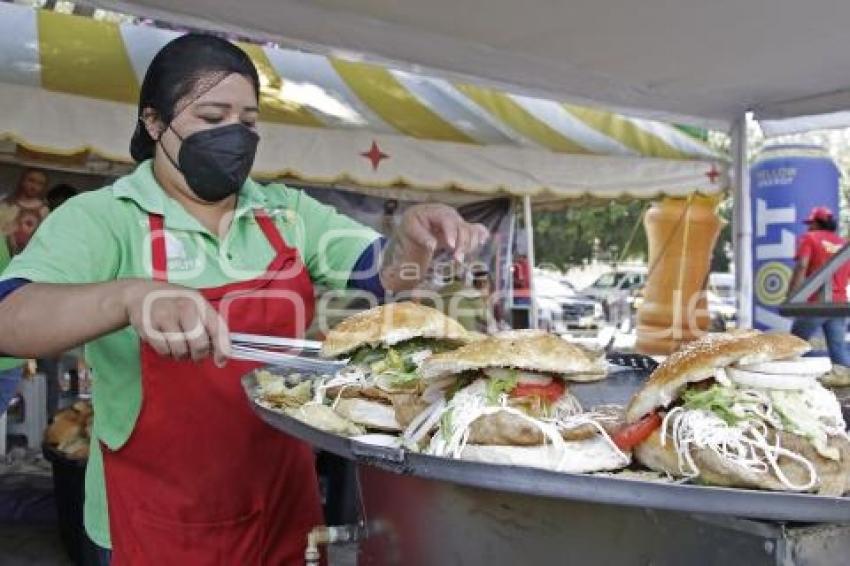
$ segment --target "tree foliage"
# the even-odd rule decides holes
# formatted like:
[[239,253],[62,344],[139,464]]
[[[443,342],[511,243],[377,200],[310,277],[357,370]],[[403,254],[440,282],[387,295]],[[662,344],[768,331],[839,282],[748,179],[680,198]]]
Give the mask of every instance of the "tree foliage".
[[[538,265],[549,264],[563,270],[595,258],[602,261],[637,260],[646,261],[648,257],[648,244],[642,220],[645,209],[651,205],[651,201],[634,200],[629,202],[614,202],[604,205],[577,205],[563,211],[553,212],[538,212],[535,217],[535,258]],[[718,213],[724,224],[713,252],[711,263],[711,271],[728,271],[732,237],[731,214],[731,200],[727,200],[718,208]]]
[[647,249],[645,232],[642,226],[642,215],[649,202],[634,200],[625,202],[612,202],[605,204],[578,204],[562,211],[539,212],[535,214],[535,257],[538,264],[549,263],[562,269],[580,264],[592,258],[607,260],[628,259],[646,259]]

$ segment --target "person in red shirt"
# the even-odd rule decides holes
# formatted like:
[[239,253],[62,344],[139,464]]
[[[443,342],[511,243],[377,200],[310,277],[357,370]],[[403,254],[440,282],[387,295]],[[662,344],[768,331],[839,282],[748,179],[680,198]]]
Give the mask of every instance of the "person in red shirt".
[[[831,210],[825,207],[814,207],[805,221],[809,231],[801,236],[795,258],[796,264],[790,287],[792,291],[800,287],[806,278],[815,272],[826,263],[848,242],[836,233],[837,223]],[[834,365],[843,366],[835,369],[836,373],[850,373],[850,362],[845,345],[845,317],[800,317],[795,319],[790,333],[807,340],[821,327],[823,330],[830,357]],[[847,302],[846,286],[850,277],[850,264],[845,264],[832,275],[832,302],[841,303]],[[826,300],[822,291],[809,297],[809,302],[817,302]]]
[[531,268],[528,257],[524,255],[518,255],[513,264],[513,295],[515,304],[528,304],[530,297],[530,290]]

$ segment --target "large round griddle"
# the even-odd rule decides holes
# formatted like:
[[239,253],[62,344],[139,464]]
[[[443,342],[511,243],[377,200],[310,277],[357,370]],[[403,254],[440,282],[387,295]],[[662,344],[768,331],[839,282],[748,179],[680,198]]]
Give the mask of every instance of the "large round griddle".
[[[369,445],[322,431],[255,402],[256,378],[254,372],[243,377],[245,392],[256,414],[271,426],[314,446],[360,464],[400,474],[410,475],[429,480],[526,495],[614,505],[661,509],[690,513],[711,514],[776,521],[850,523],[850,498],[666,483],[597,475],[562,473],[527,467],[496,465],[435,457],[399,449]],[[646,371],[628,369],[614,370],[605,381],[585,384],[571,384],[570,389],[586,407],[607,403],[624,404],[646,377]],[[285,375],[285,370],[270,366],[263,369]]]

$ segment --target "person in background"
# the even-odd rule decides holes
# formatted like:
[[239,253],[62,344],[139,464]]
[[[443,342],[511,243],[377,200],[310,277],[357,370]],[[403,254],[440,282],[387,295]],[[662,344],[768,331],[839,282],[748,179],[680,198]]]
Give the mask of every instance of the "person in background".
[[530,300],[530,290],[531,268],[529,260],[527,256],[521,254],[516,257],[512,267],[513,279],[513,291],[514,303],[519,304],[528,304]]
[[[46,175],[39,170],[29,169],[22,174],[18,190],[11,200],[10,206],[16,206],[19,210],[4,233],[7,237],[0,240],[0,273],[5,270],[12,257],[12,247],[25,246],[33,232],[43,218],[44,203],[51,212],[78,192],[75,188],[67,184],[58,184],[48,191],[44,200],[41,199],[47,179]],[[5,412],[16,393],[23,371],[23,361],[15,358],[0,358],[0,414]],[[58,381],[58,364],[56,359],[42,359],[38,364],[48,377],[48,393],[47,406],[48,414],[52,415],[58,407],[59,386]],[[30,223],[28,219],[38,219],[31,233],[28,227]],[[26,210],[37,210],[37,214],[31,215]]]
[[20,253],[26,246],[30,239],[49,211],[45,197],[48,179],[46,173],[38,169],[25,169],[21,176],[16,191],[7,199],[7,203],[18,208],[15,228],[8,238],[8,243],[12,256]]
[[515,328],[531,328],[531,293],[530,288],[532,272],[532,267],[528,257],[523,254],[519,254],[515,258],[511,267],[512,277],[512,298],[511,325]]
[[49,211],[52,212],[61,205],[72,197],[76,196],[79,192],[76,188],[68,184],[61,183],[54,186],[47,192],[46,201]]
[[[8,208],[17,208],[17,213],[6,222],[2,222],[4,237],[0,243],[0,273],[5,270],[13,255],[23,250],[34,232],[45,216],[78,192],[75,188],[67,184],[57,184],[44,195],[47,179],[45,172],[35,169],[28,169],[22,173],[16,193],[5,204]],[[15,395],[23,373],[23,361],[15,358],[0,358],[0,414],[4,413]],[[47,406],[48,414],[52,415],[58,407],[59,387],[58,364],[56,359],[42,359],[37,363],[48,379],[48,393]]]
[[[12,218],[3,231],[6,236],[0,243],[0,273],[5,270],[12,257],[12,247],[25,246],[35,228],[25,236],[28,229],[22,231],[22,218],[25,226],[29,225],[27,218],[37,218],[36,228],[42,218],[44,203],[51,212],[78,192],[75,188],[67,184],[59,184],[48,190],[45,200],[41,198],[48,177],[40,170],[30,169],[22,174],[17,193],[10,200],[7,206],[18,208],[18,213]],[[4,413],[16,393],[23,371],[23,361],[15,358],[0,358],[0,414]],[[48,377],[48,388],[47,411],[52,415],[57,409],[59,392],[57,360],[53,359],[38,360],[40,368]],[[34,216],[26,213],[30,208],[38,211]]]
[[[27,169],[22,172],[16,190],[0,204],[0,231],[3,236],[0,240],[0,274],[5,270],[13,255],[22,249],[28,240],[22,229],[22,223],[26,225],[26,219],[31,217],[28,207],[32,206],[37,212],[36,216],[39,222],[42,218],[43,201],[40,197],[43,193],[48,178],[43,172],[35,169]],[[14,358],[0,357],[0,415],[4,414],[17,393],[18,387],[23,375],[23,360]]]
[[[790,286],[792,292],[799,288],[807,278],[829,261],[845,244],[846,240],[837,234],[837,223],[831,210],[825,207],[814,207],[804,222],[808,225],[808,230],[800,239],[795,257],[796,263]],[[824,383],[830,385],[850,385],[850,359],[847,352],[845,342],[846,320],[842,317],[807,317],[797,317],[792,324],[791,333],[806,340],[810,339],[818,329],[822,328],[830,358],[833,364],[833,372],[824,378]],[[813,294],[808,300],[809,302],[830,301],[837,303],[847,303],[846,287],[850,276],[850,265],[845,264],[832,275],[832,297],[827,299],[821,294]]]
[[[0,357],[0,417],[4,414],[17,392],[18,385],[22,377],[23,361],[19,359]],[[0,273],[5,270],[11,259],[12,255],[10,251],[7,238],[0,238]],[[10,224],[15,221],[12,217]]]

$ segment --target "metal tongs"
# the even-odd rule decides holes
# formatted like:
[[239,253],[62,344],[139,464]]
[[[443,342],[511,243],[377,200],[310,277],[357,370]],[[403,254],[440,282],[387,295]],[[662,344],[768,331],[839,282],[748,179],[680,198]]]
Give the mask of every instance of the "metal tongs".
[[610,363],[618,366],[625,367],[652,372],[659,366],[659,361],[647,355],[634,353],[628,353],[613,351],[606,352],[606,360]]
[[[318,357],[322,342],[307,340],[238,333],[231,333],[231,358],[274,365],[285,369],[305,371],[310,373],[333,374],[348,364],[349,360],[326,360]],[[620,366],[652,371],[657,367],[658,362],[649,356],[631,353],[610,352],[606,353],[607,362]]]
[[318,354],[321,348],[321,342],[308,340],[237,333],[231,333],[231,358],[240,360],[257,362],[274,365],[285,369],[305,371],[312,373],[333,374],[346,365],[349,360],[327,360],[319,358]]

